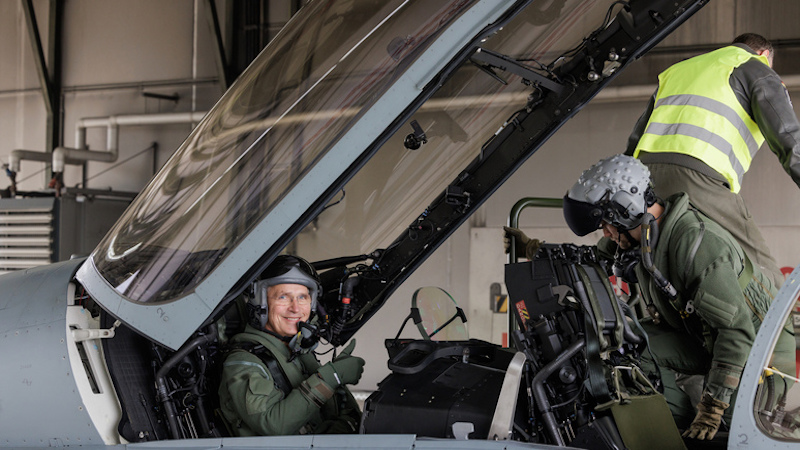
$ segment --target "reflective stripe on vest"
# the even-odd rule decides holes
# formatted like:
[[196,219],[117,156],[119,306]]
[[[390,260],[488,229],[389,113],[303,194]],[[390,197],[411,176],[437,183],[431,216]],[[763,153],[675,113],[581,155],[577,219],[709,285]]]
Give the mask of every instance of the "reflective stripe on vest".
[[752,159],[764,141],[763,136],[755,123],[738,101],[729,83],[729,79],[733,69],[755,57],[768,65],[766,57],[754,55],[736,46],[729,46],[676,64],[659,75],[659,88],[654,109],[644,133],[637,146],[634,156],[638,156],[640,150],[652,153],[668,152],[685,154],[697,158],[721,174],[728,181],[732,192],[739,192],[742,177],[749,168]]

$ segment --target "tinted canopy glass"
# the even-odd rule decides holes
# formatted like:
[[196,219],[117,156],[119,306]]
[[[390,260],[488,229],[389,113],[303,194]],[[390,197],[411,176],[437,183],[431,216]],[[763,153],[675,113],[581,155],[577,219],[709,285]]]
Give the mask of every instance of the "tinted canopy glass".
[[193,290],[257,224],[264,220],[289,191],[301,183],[314,183],[303,178],[338,141],[371,104],[377,100],[450,22],[471,6],[471,1],[442,1],[408,2],[398,0],[375,2],[311,2],[258,57],[182,145],[97,248],[92,258],[97,270],[112,287],[131,301],[150,303],[171,301]]

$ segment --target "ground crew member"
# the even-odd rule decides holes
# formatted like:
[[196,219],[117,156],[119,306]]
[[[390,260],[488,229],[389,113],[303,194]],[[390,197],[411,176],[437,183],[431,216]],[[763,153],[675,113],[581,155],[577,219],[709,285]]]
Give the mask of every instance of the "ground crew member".
[[739,192],[743,175],[749,168],[752,159],[765,140],[788,174],[800,187],[800,126],[785,87],[771,66],[774,56],[773,44],[760,35],[748,33],[736,38],[731,45],[675,64],[659,75],[659,87],[630,136],[626,154],[639,158],[649,167],[657,196],[666,198],[678,192],[688,192],[694,206],[729,231],[755,263],[780,286],[783,276],[768,248],[766,242],[744,204]]
[[232,350],[224,360],[219,391],[220,409],[229,427],[236,436],[347,433],[356,433],[360,422],[360,411],[357,403],[345,385],[357,383],[363,371],[364,359],[351,355],[355,340],[330,362],[321,366],[312,350],[317,344],[309,345],[300,331],[307,330],[310,316],[315,307],[321,289],[316,272],[310,264],[301,258],[281,254],[264,272],[254,284],[248,305],[251,320],[244,331],[231,338]]
[[[653,193],[648,169],[639,161],[623,154],[604,159],[584,173],[564,198],[564,216],[571,230],[581,237],[602,227],[605,236],[598,245],[601,252],[609,255],[639,247],[641,260],[634,270],[641,292],[653,319],[646,327],[653,357],[659,365],[668,403],[679,426],[683,428],[691,421],[684,436],[700,439],[713,439],[725,415],[729,421],[741,374],[759,327],[777,291],[770,280],[750,260],[739,244],[726,230],[695,208],[687,194],[679,192],[662,203]],[[795,342],[791,326],[788,322],[779,338],[770,364],[784,373],[793,374],[795,369]],[[704,391],[695,416],[686,395],[675,386],[674,374],[665,368],[681,373],[706,376]]]

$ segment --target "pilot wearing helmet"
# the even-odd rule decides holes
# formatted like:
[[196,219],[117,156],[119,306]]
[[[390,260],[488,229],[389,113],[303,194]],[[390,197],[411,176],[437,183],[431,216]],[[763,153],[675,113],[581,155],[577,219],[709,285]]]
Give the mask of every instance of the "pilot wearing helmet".
[[317,273],[310,264],[301,258],[287,255],[277,257],[254,284],[248,303],[250,321],[245,330],[232,338],[230,344],[233,349],[224,360],[219,391],[220,409],[233,434],[237,436],[347,433],[356,433],[360,422],[360,410],[354,398],[345,385],[358,383],[363,371],[364,359],[350,355],[355,345],[354,340],[332,361],[321,365],[312,350],[316,347],[316,339],[309,339],[313,325],[308,324],[321,290]]
[[[656,376],[660,372],[665,396],[677,425],[686,429],[684,436],[704,440],[712,440],[724,420],[729,424],[741,374],[759,327],[777,291],[768,277],[752,264],[736,240],[719,225],[695,209],[686,193],[678,193],[663,201],[654,196],[649,170],[640,161],[629,156],[617,155],[602,160],[584,172],[564,197],[564,217],[571,230],[580,237],[602,228],[604,236],[598,244],[599,253],[624,264],[623,277],[627,282],[637,282],[652,320],[641,323],[648,335],[653,362],[643,357],[643,369]],[[770,365],[784,373],[793,374],[795,365],[795,343],[792,328],[788,322],[779,338]],[[702,399],[695,409],[688,397],[676,384],[675,373],[705,376]],[[531,256],[540,243],[516,229],[507,229],[507,240],[512,238]],[[786,385],[778,380],[775,387],[782,391]]]
[[[679,427],[687,428],[683,436],[699,439],[712,439],[723,421],[730,422],[740,377],[758,329],[777,291],[769,278],[753,265],[739,244],[726,230],[694,208],[687,194],[679,192],[663,202],[654,196],[648,168],[630,156],[617,155],[602,160],[584,172],[564,197],[564,217],[572,231],[580,237],[601,228],[605,237],[597,244],[600,251],[619,260],[624,252],[635,253],[639,262],[627,276],[628,281],[637,281],[653,321],[645,323],[650,342],[652,357],[659,366],[667,400]],[[780,336],[770,365],[785,373],[793,374],[795,369],[795,344],[792,330],[788,323]],[[693,375],[706,375],[702,399],[694,411],[687,395],[677,388],[673,371]]]

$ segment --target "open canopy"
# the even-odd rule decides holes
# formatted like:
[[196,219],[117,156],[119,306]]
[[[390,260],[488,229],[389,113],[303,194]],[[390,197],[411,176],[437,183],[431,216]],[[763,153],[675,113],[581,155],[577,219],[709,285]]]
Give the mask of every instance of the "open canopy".
[[390,293],[552,134],[598,92],[622,68],[687,18],[704,1],[666,1],[556,0],[547,2],[506,0],[394,1],[313,1],[303,8],[231,87],[125,213],[78,272],[78,280],[111,313],[153,339],[175,350],[226,300],[230,298],[285,247],[311,260],[371,254],[373,275],[361,288],[369,300],[346,329],[350,335],[381,306]]

